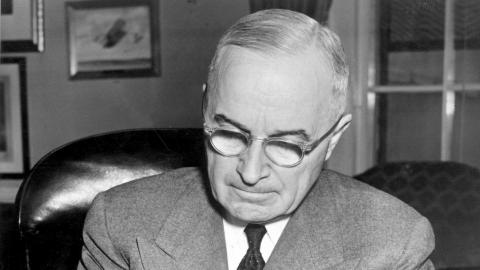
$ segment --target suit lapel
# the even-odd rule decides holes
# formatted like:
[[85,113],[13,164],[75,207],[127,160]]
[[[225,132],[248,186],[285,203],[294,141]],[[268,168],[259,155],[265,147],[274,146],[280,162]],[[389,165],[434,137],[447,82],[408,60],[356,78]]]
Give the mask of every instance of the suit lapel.
[[227,269],[227,259],[222,220],[220,216],[212,205],[204,188],[197,186],[186,191],[182,197],[177,203],[177,209],[174,209],[159,232],[155,241],[157,246],[177,262],[178,269]]
[[[208,198],[207,191],[199,184],[195,183],[189,188],[185,192],[176,204],[176,208],[167,219],[150,246],[154,250],[140,251],[147,256],[142,257],[145,269],[160,269],[167,264],[162,260],[170,260],[172,267],[167,269],[227,269],[227,258],[222,220],[221,216]],[[337,212],[332,187],[326,173],[322,173],[319,179],[302,204],[292,216],[277,244],[266,265],[265,270],[284,269],[325,269],[329,267],[342,265],[343,260],[342,243]],[[145,246],[144,241],[140,239],[139,245]]]
[[328,178],[325,173],[322,173],[319,179],[297,211],[293,214],[268,261],[264,270],[283,269],[323,269],[333,265],[343,262],[342,239],[340,233],[338,218],[338,214],[336,209],[332,187]]

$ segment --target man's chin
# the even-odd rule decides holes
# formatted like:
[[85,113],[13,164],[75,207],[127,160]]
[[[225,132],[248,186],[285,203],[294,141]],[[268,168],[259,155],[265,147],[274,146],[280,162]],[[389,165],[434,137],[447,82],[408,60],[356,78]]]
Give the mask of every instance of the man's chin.
[[275,218],[272,211],[268,211],[268,209],[258,209],[246,206],[238,206],[231,209],[227,209],[227,219],[234,223],[265,223]]

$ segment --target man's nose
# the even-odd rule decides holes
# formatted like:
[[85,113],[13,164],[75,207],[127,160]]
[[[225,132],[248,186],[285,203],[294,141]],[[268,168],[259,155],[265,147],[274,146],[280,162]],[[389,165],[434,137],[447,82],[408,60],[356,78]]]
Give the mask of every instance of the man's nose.
[[262,142],[257,140],[253,140],[246,152],[241,155],[240,158],[239,163],[237,167],[237,171],[240,175],[245,184],[250,185],[254,185],[261,180],[267,177],[269,173],[269,167],[267,163],[267,158],[263,152]]

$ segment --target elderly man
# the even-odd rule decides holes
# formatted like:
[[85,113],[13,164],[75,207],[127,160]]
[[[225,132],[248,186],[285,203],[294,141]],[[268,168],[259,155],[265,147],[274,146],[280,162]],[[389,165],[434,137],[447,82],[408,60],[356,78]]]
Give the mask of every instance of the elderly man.
[[204,172],[197,168],[186,168],[125,184],[99,195],[88,215],[84,232],[85,244],[79,269],[367,269],[433,269],[428,257],[434,246],[433,234],[429,222],[410,207],[390,196],[355,180],[322,168],[351,120],[351,115],[345,113],[348,70],[339,39],[333,32],[303,14],[285,10],[265,10],[244,17],[228,30],[220,41],[211,65],[203,106],[207,164]]

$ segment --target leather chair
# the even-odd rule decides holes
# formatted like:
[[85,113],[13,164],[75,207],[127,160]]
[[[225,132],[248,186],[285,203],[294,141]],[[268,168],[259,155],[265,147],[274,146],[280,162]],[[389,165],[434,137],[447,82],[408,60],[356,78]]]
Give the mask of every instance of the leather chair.
[[410,205],[429,219],[435,232],[436,242],[436,247],[431,259],[438,269],[480,269],[480,171],[474,167],[454,162],[393,162],[379,165],[354,177],[395,196]]
[[202,129],[140,129],[102,134],[81,139],[60,147],[49,153],[36,164],[22,184],[16,198],[20,235],[24,249],[27,269],[75,269],[81,255],[82,238],[81,234],[85,216],[94,197],[99,193],[112,187],[142,177],[162,173],[169,170],[186,166],[199,166],[203,161]]

